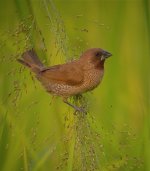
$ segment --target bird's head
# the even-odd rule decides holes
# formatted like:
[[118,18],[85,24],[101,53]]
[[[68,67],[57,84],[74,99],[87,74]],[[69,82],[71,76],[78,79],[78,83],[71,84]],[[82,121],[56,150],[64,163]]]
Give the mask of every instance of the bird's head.
[[102,49],[98,48],[91,48],[93,49],[89,49],[84,52],[81,56],[80,59],[84,61],[86,62],[84,63],[89,63],[89,64],[94,66],[95,67],[100,68],[98,67],[103,67],[105,61],[108,57],[112,56],[112,54]]

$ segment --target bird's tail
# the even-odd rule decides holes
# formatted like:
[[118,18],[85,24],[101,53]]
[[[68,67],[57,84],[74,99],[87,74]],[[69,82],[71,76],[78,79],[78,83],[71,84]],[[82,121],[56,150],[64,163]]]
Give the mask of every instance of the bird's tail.
[[41,61],[40,61],[38,57],[34,51],[33,49],[28,51],[27,50],[24,54],[23,52],[22,59],[18,59],[18,63],[19,62],[25,66],[30,68],[32,72],[33,71],[35,73],[37,73],[44,68],[44,66]]

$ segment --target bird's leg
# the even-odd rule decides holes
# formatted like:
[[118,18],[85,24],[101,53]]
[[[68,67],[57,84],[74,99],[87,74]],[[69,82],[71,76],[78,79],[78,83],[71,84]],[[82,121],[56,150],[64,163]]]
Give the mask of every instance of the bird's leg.
[[66,98],[63,98],[63,102],[74,108],[75,110],[83,113],[86,113],[86,111],[82,108],[74,105],[68,102]]

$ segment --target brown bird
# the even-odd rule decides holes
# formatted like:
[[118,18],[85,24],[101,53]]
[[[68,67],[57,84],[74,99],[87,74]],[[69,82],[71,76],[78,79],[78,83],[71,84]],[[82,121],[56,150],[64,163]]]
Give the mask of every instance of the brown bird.
[[111,56],[111,53],[108,52],[99,48],[93,48],[87,50],[82,54],[78,60],[74,60],[70,62],[63,64],[53,66],[49,67],[45,67],[39,59],[34,50],[33,49],[25,52],[22,56],[22,59],[18,59],[19,62],[26,66],[31,70],[49,93],[55,95],[60,96],[62,97],[64,102],[80,112],[84,110],[83,109],[74,105],[69,103],[67,100],[70,97],[76,95],[81,94],[85,92],[90,91],[97,87],[100,83],[103,77],[104,73],[104,65],[105,59]]

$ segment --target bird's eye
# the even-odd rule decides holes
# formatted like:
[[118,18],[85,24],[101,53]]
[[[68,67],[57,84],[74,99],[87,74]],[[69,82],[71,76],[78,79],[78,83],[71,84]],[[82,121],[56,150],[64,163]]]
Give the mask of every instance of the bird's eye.
[[96,55],[96,57],[100,57],[101,56],[101,52],[97,52]]

